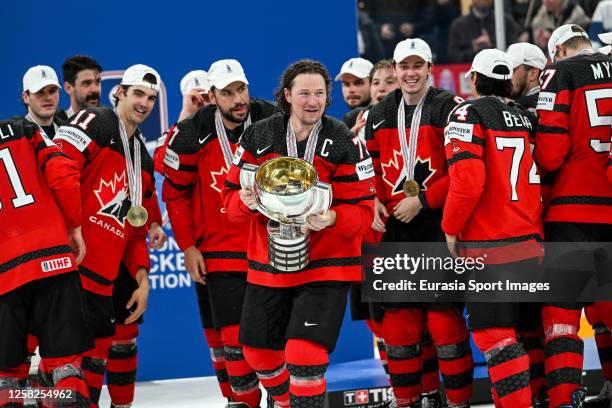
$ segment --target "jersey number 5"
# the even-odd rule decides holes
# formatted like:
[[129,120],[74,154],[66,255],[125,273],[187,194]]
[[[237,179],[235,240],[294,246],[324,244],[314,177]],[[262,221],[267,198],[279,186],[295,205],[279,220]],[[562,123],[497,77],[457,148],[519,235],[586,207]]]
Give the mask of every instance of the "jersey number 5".
[[[15,196],[11,201],[15,209],[26,205],[31,204],[35,201],[33,195],[26,193],[22,184],[21,179],[9,150],[9,147],[0,150],[0,161],[3,163]],[[0,210],[3,206],[1,200],[0,202]]]
[[[592,127],[603,126],[612,127],[612,115],[600,115],[598,107],[598,102],[601,109],[605,104],[608,109],[602,109],[605,112],[612,112],[612,89],[608,88],[585,91],[585,99],[591,128]],[[590,141],[590,147],[597,153],[609,153],[611,145],[610,141],[603,141],[597,138],[592,138]]]

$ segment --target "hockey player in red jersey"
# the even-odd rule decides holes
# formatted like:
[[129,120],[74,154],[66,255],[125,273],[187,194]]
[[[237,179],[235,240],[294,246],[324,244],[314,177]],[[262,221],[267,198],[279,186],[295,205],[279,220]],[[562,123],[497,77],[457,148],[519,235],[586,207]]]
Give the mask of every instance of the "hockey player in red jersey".
[[[111,408],[130,408],[134,399],[135,385],[138,363],[138,355],[137,338],[139,334],[139,325],[143,323],[143,312],[146,307],[149,288],[144,281],[140,287],[130,272],[129,263],[125,259],[121,263],[118,275],[113,287],[113,299],[116,323],[115,328],[115,334],[111,341],[106,367],[107,386],[111,401]],[[152,199],[145,202],[150,217],[147,223],[148,249],[160,249],[166,240],[166,236],[161,225],[163,221],[155,192]]]
[[[400,88],[391,93],[369,111],[365,133],[366,145],[372,157],[376,174],[377,208],[372,227],[384,231],[383,242],[445,242],[441,227],[442,210],[448,189],[448,179],[444,149],[443,129],[449,113],[462,100],[443,90],[429,86],[428,81],[432,65],[432,53],[427,43],[419,39],[406,39],[396,46],[393,66]],[[434,394],[424,396],[431,400],[431,404],[441,404],[437,391],[423,388],[423,370],[429,370],[433,353],[423,357],[419,344],[427,325],[440,358],[439,362],[448,400],[451,406],[467,406],[471,397],[473,364],[467,329],[462,314],[462,306],[445,304],[428,305],[404,303],[386,303],[381,327],[382,335],[386,345],[389,373],[398,407],[419,405],[422,391]],[[408,182],[417,186],[414,191],[406,192],[404,187]],[[387,222],[382,221],[389,215]]]
[[254,371],[244,359],[242,345],[238,338],[243,299],[246,288],[247,254],[247,240],[244,235],[249,227],[249,220],[232,221],[227,214],[221,194],[235,150],[242,135],[251,124],[268,117],[277,111],[273,105],[267,102],[250,98],[247,79],[240,63],[235,60],[218,60],[210,66],[208,78],[211,88],[209,95],[214,105],[202,108],[192,116],[179,122],[168,132],[169,137],[165,152],[163,196],[178,246],[185,252],[185,265],[196,285],[201,317],[214,364],[224,363],[231,387],[229,406],[245,406],[253,408],[259,405],[261,396],[258,379]]
[[[240,339],[244,346],[245,357],[279,407],[324,407],[326,387],[325,373],[328,363],[328,353],[334,349],[344,314],[349,282],[361,280],[361,238],[372,222],[374,187],[371,160],[365,148],[343,123],[323,114],[329,102],[330,79],[326,68],[317,61],[303,60],[290,65],[283,74],[276,95],[281,112],[254,124],[243,135],[225,183],[225,207],[230,220],[250,223],[247,252],[248,280],[240,328]],[[268,217],[253,210],[257,207],[253,191],[241,188],[240,179],[241,168],[246,164],[258,165],[278,156],[302,157],[316,168],[319,180],[332,184],[333,200],[330,211],[308,217],[302,231],[309,231],[309,264],[289,274],[270,265],[268,241]]]
[[[487,248],[486,264],[488,269],[503,274],[517,270],[536,269],[542,249],[539,243],[542,239],[539,225],[540,209],[540,192],[538,182],[530,178],[534,165],[529,146],[529,138],[535,127],[535,118],[526,115],[524,110],[505,103],[504,98],[509,97],[512,90],[512,66],[509,57],[503,51],[488,49],[477,54],[468,73],[471,77],[472,92],[476,99],[459,105],[451,114],[445,130],[446,155],[449,167],[450,187],[444,210],[442,226],[452,253],[456,253],[455,245],[458,240],[467,253],[472,249]],[[528,355],[517,339],[517,328],[519,321],[519,303],[468,303],[468,322],[474,341],[486,358],[496,406],[507,407],[532,407]]]
[[[26,337],[29,331],[39,339],[42,360],[39,370],[50,379],[48,386],[75,392],[73,406],[87,407],[89,399],[88,389],[82,378],[81,353],[90,348],[93,342],[86,324],[83,295],[77,271],[77,263],[82,260],[86,253],[81,231],[81,209],[79,193],[79,174],[75,164],[33,123],[18,119],[0,122],[0,232],[0,244],[3,248],[0,254],[0,325],[3,329],[0,338],[0,406],[21,405],[22,401],[10,398],[9,390],[20,387],[18,382],[19,366],[27,357]],[[60,401],[47,401],[45,405],[54,404]]]
[[[534,157],[539,166],[548,171],[556,171],[551,199],[545,211],[544,222],[546,240],[554,242],[612,242],[612,186],[606,175],[609,159],[612,119],[612,77],[610,73],[611,57],[595,51],[585,31],[577,25],[567,24],[556,29],[551,36],[548,49],[553,64],[546,68],[541,77],[541,88],[537,109],[539,120]],[[551,405],[571,406],[579,403],[583,357],[583,341],[578,335],[582,304],[556,304],[544,306],[543,314],[547,356],[545,363]],[[612,325],[612,313],[589,313],[600,316],[602,321],[590,323],[603,323],[609,330]],[[593,264],[595,254],[582,252],[573,255]],[[594,303],[591,308],[605,310],[606,303]]]
[[56,73],[50,66],[39,65],[30,68],[25,74],[23,78],[23,88],[22,99],[27,111],[25,117],[28,120],[35,123],[46,133],[49,138],[53,138],[57,130],[64,122],[57,114],[60,94],[60,87]]
[[[365,144],[365,125],[370,107],[377,104],[389,93],[398,88],[398,84],[393,71],[392,61],[388,60],[382,60],[373,65],[369,75],[370,79],[371,106],[367,107],[357,107],[343,117],[343,121],[360,140]],[[351,285],[349,296],[351,315],[352,321],[365,320],[367,326],[376,337],[376,346],[379,352],[381,363],[388,376],[388,367],[386,350],[380,329],[380,325],[382,321],[382,310],[379,304],[362,301],[361,283],[356,283]],[[426,377],[432,381],[425,381],[428,390],[437,390],[439,386],[439,379],[437,358],[429,365],[432,369],[432,374]],[[379,229],[370,228],[364,237],[364,243],[376,243],[380,242],[384,225]],[[429,339],[424,346],[430,354],[435,354],[432,343]]]
[[[512,77],[513,88],[511,97],[516,102],[518,107],[522,107],[530,113],[536,116],[536,108],[540,89],[539,82],[540,75],[547,63],[547,58],[539,47],[529,43],[522,42],[510,45],[506,52],[512,63],[513,72]],[[520,340],[529,356],[530,367],[531,389],[534,400],[542,401],[546,399],[546,383],[544,371],[544,336],[541,318],[541,303],[534,303],[529,307],[522,308],[523,315],[521,319],[525,323],[521,329],[519,336]],[[549,200],[553,178],[553,174],[548,174],[537,168],[537,175],[533,175],[540,180],[540,189],[543,205]],[[535,131],[530,136],[530,146],[532,154],[535,146]]]
[[112,295],[113,285],[123,258],[139,286],[137,305],[140,313],[144,311],[148,287],[148,273],[149,257],[146,245],[146,232],[143,227],[148,219],[147,202],[154,197],[153,163],[140,137],[138,127],[150,113],[156,101],[161,79],[156,71],[144,65],[134,65],[126,70],[115,96],[116,108],[88,108],[77,113],[67,125],[60,128],[55,139],[76,163],[81,172],[81,199],[83,211],[83,235],[90,244],[89,250],[79,269],[88,304],[90,322],[96,341],[95,348],[87,352],[84,358],[83,367],[94,407],[97,403],[103,380],[104,368],[111,340],[115,332]]

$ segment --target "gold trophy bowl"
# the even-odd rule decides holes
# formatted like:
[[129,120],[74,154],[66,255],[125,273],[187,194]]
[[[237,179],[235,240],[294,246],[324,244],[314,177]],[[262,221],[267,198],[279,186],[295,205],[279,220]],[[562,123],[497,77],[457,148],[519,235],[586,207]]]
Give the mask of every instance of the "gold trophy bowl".
[[312,214],[324,212],[330,208],[332,201],[332,190],[330,184],[319,181],[316,169],[308,162],[299,158],[287,157],[276,157],[263,163],[258,167],[244,162],[241,170],[240,179],[242,188],[249,188],[255,193],[259,211],[270,219],[268,226],[268,243],[270,264],[280,271],[290,272],[302,269],[309,263],[309,234],[301,232],[300,225],[304,224],[306,217]]

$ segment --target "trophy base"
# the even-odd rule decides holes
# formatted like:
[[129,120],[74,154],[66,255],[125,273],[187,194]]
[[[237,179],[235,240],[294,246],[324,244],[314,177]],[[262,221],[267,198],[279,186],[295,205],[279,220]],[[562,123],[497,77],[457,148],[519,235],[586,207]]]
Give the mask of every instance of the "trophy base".
[[283,272],[293,272],[298,271],[306,267],[309,262],[309,233],[303,234],[300,230],[300,226],[281,224],[271,219],[268,223],[268,253],[270,264],[276,269]]

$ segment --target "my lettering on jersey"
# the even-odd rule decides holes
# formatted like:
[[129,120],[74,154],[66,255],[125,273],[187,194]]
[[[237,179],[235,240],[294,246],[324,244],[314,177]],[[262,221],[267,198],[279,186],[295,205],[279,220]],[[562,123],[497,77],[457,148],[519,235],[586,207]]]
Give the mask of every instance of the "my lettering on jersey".
[[65,140],[76,148],[81,152],[84,152],[87,147],[92,141],[86,134],[78,129],[70,127],[66,127],[62,126],[58,131],[55,137],[56,139]]
[[63,258],[58,258],[41,262],[41,266],[42,272],[51,272],[57,270],[66,269],[72,267],[72,262],[70,257],[61,257]]
[[165,164],[169,167],[175,170],[178,170],[180,161],[179,160],[179,155],[175,152],[169,148],[167,148],[164,159],[164,164]]
[[538,110],[542,110],[553,111],[555,103],[556,97],[556,93],[548,92],[540,92],[538,98],[538,100],[536,109]]
[[460,123],[454,122],[450,122],[448,126],[446,127],[444,132],[445,136],[445,145],[449,143],[451,139],[457,139],[464,142],[471,142],[473,135],[473,124]]
[[606,61],[602,61],[597,63],[591,64],[592,72],[593,70],[594,79],[603,79],[605,75],[607,77],[612,77],[612,65],[610,62]]
[[375,176],[372,160],[371,158],[368,158],[356,164],[356,173],[358,176],[359,180],[363,180],[371,178]]
[[11,137],[14,137],[15,135],[12,128],[10,124],[8,124],[0,126],[0,139],[3,140],[7,139]]
[[503,111],[504,121],[508,127],[525,127],[531,130],[532,129],[532,125],[530,121],[526,116],[522,115],[518,115],[507,111]]

